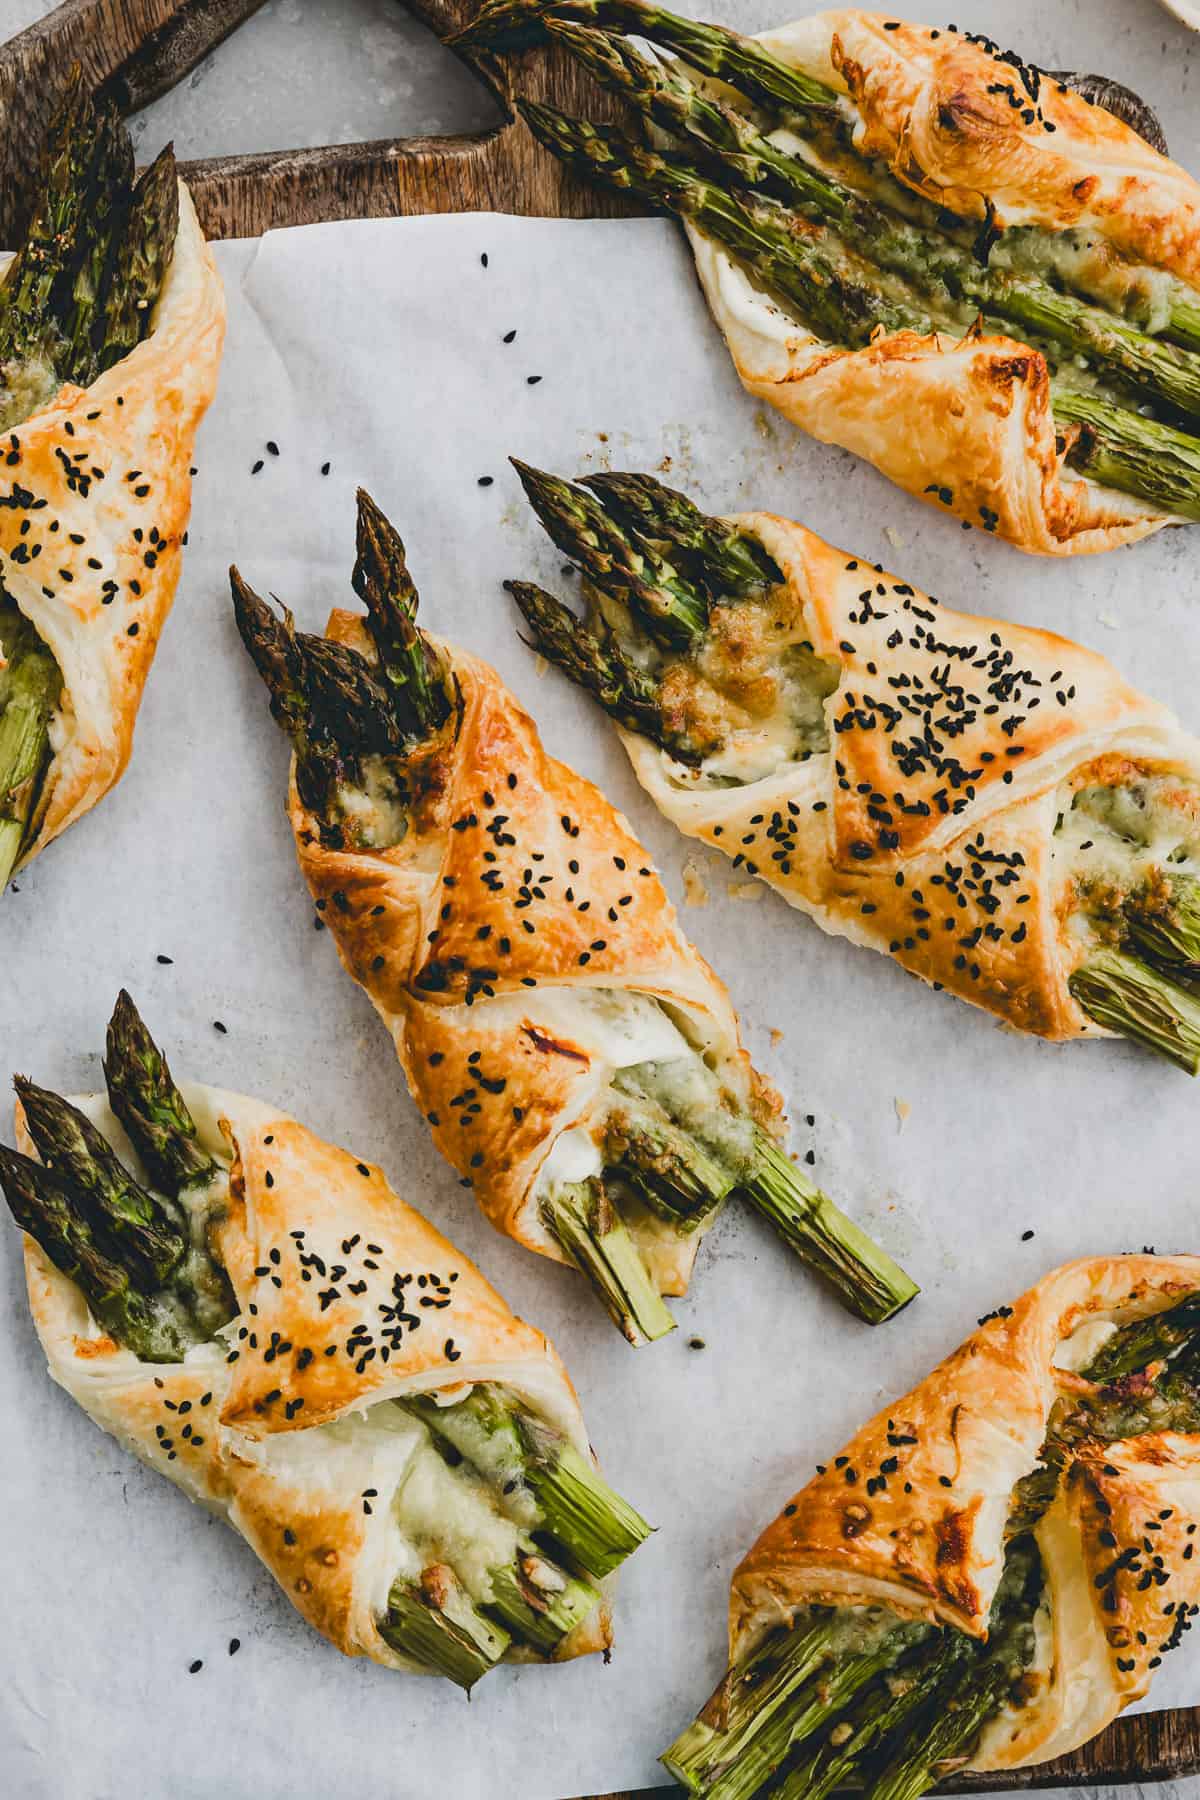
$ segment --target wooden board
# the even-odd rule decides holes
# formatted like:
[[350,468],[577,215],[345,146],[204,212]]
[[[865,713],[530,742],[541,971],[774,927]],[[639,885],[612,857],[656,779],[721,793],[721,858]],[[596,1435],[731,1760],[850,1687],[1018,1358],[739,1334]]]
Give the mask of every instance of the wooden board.
[[[628,216],[642,209],[580,182],[535,143],[510,108],[514,91],[594,119],[620,119],[620,110],[560,51],[539,50],[508,58],[465,57],[500,103],[505,120],[495,130],[475,136],[403,139],[215,158],[183,165],[205,230],[213,238],[255,236],[270,228],[328,220],[479,210],[552,217]],[[0,49],[0,245],[10,244],[22,224],[25,198],[49,122],[77,61],[91,85],[105,89],[126,112],[134,111],[173,86],[264,0],[70,0]],[[1032,1770],[965,1778],[941,1790],[960,1793],[1162,1780],[1200,1772],[1200,1710],[1198,1706],[1118,1720],[1083,1749]],[[443,39],[462,27],[476,12],[479,0],[406,0],[407,7]],[[676,1789],[666,1785],[631,1793],[590,1796],[587,1800],[644,1800]]]

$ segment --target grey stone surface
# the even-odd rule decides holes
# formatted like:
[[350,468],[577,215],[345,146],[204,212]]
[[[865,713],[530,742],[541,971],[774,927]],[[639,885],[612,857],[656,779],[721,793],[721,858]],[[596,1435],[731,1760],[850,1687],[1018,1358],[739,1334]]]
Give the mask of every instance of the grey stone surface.
[[[200,66],[180,89],[158,102],[134,126],[150,151],[172,136],[182,158],[391,135],[478,130],[495,121],[495,106],[475,81],[396,0],[270,0],[264,8]],[[1167,89],[1166,121],[1176,155],[1194,168],[1200,165],[1200,42],[1149,0],[1046,0],[1039,8],[1015,0],[993,0],[990,6],[962,0],[954,14],[959,21],[1014,41],[1043,65],[1099,68],[1141,88],[1151,100]],[[711,10],[743,29],[758,29],[789,11],[776,0],[723,0]],[[0,0],[0,39],[5,39],[54,9],[55,0]],[[1200,1800],[1200,1778],[1147,1788],[1159,1800]],[[1140,1800],[1143,1788],[1139,1785],[1095,1791],[1091,1800]],[[939,0],[895,9],[910,16],[944,16]],[[680,10],[701,13],[708,7],[684,0]],[[1070,1790],[1054,1790],[1049,1800],[1065,1800]],[[1031,43],[1029,26],[1036,16],[1040,30]]]

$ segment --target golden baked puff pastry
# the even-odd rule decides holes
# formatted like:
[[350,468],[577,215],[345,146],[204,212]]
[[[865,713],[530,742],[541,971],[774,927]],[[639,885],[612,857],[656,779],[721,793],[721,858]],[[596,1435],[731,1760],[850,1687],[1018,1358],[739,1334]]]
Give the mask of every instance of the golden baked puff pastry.
[[97,112],[77,85],[52,139],[24,246],[0,261],[0,817],[0,884],[88,810],[116,783],[128,762],[141,694],[177,584],[190,507],[191,465],[196,431],[215,390],[226,319],[221,284],[169,147],[135,183],[129,136],[114,111]]
[[0,1180],[24,1240],[30,1308],[53,1376],[103,1429],[234,1527],[250,1544],[302,1615],[338,1649],[403,1671],[441,1674],[467,1688],[499,1661],[556,1661],[608,1648],[611,1638],[606,1579],[651,1529],[598,1475],[573,1386],[547,1338],[515,1316],[477,1269],[392,1190],[382,1174],[264,1103],[199,1085],[179,1089],[125,993],[110,1022],[105,1070],[108,1092],[73,1103],[18,1077],[18,1153],[0,1148]]
[[326,639],[298,633],[232,573],[238,626],[295,748],[289,806],[302,871],[348,971],[365,990],[391,1033],[417,1106],[493,1225],[541,1254],[582,1267],[632,1343],[660,1336],[674,1324],[660,1296],[685,1292],[698,1242],[728,1194],[740,1187],[860,1315],[878,1323],[912,1298],[916,1288],[781,1152],[778,1096],[751,1068],[726,989],[686,939],[643,845],[595,786],[546,754],[531,720],[492,670],[457,647],[417,631],[415,593],[399,537],[367,495],[360,493],[355,587],[368,613],[333,612]]
[[1200,185],[1111,112],[984,37],[855,10],[830,10],[750,39],[635,0],[492,0],[458,41],[476,46],[523,43],[546,30],[640,116],[647,130],[640,141],[534,103],[519,104],[538,140],[577,169],[684,220],[708,303],[744,386],[808,433],[861,455],[906,490],[1030,552],[1063,556],[1135,542],[1170,522],[1200,518]]
[[516,465],[545,529],[585,573],[586,622],[534,584],[510,583],[539,650],[590,691],[616,720],[640,783],[680,830],[719,849],[833,934],[891,955],[908,970],[1031,1033],[1054,1039],[1127,1034],[1196,1074],[1200,1054],[1200,747],[1168,710],[1130,687],[1102,657],[1046,632],[954,612],[878,567],[830,546],[799,524],[762,512],[715,520],[649,476],[609,473],[574,484]]
[[912,1391],[885,1407],[783,1507],[734,1572],[730,1593],[730,1670],[702,1712],[662,1758],[691,1794],[731,1800],[817,1800],[841,1788],[864,1789],[871,1800],[912,1800],[949,1774],[1029,1767],[1086,1743],[1149,1689],[1163,1658],[1178,1646],[1200,1608],[1200,1557],[1193,1556],[1200,1519],[1200,1257],[1143,1254],[1081,1260],[1053,1271],[1011,1306],[1003,1306]]

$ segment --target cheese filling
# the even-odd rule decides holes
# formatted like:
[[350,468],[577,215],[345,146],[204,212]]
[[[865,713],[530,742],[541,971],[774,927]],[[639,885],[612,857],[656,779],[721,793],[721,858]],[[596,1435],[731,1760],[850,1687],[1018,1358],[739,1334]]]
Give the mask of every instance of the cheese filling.
[[1187,883],[1200,878],[1200,787],[1187,776],[1157,766],[1109,757],[1074,774],[1061,793],[1053,847],[1053,863],[1059,915],[1080,960],[1094,947],[1123,947],[1132,922],[1161,920],[1167,926],[1176,918]]

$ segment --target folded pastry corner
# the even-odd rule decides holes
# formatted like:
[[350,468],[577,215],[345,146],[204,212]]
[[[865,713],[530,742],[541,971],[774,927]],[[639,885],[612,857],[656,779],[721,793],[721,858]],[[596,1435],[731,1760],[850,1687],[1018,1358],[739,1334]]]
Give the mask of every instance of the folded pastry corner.
[[706,297],[744,386],[804,430],[864,457],[907,491],[1033,553],[1063,555],[1104,550],[1200,515],[1200,189],[1193,177],[1094,100],[980,35],[853,10],[828,10],[753,39],[635,0],[490,0],[461,41],[504,46],[548,32],[645,124],[642,140],[526,100],[517,104],[539,141],[590,179],[606,182],[684,221]]
[[878,566],[834,548],[797,523],[759,512],[713,519],[648,475],[609,473],[574,483],[516,464],[542,526],[584,574],[586,619],[532,583],[509,583],[537,648],[594,696],[616,722],[640,782],[665,816],[770,885],[829,932],[891,955],[913,974],[999,1016],[1016,1029],[1053,1039],[1127,1034],[1194,1074],[1200,1067],[1200,747],[1167,709],[1134,689],[1099,655],[1047,632],[954,612]]
[[952,1773],[1029,1767],[1066,1753],[1095,1736],[1130,1702],[1145,1695],[1164,1656],[1178,1645],[1200,1607],[1200,1580],[1192,1555],[1200,1514],[1200,1257],[1139,1255],[1086,1259],[1054,1270],[1010,1307],[1003,1306],[918,1386],[877,1415],[786,1504],[733,1573],[729,1671],[705,1708],[663,1756],[688,1791],[709,1800],[818,1800],[840,1788],[862,1788],[872,1800],[912,1800]]
[[215,390],[226,319],[221,284],[169,146],[136,181],[129,134],[114,112],[96,109],[77,80],[51,140],[25,241],[0,271],[0,660],[0,885],[88,810],[118,781],[128,761],[141,694],[178,581],[190,507],[191,464],[196,431]]
[[281,620],[232,572],[238,626],[295,748],[289,809],[302,870],[347,970],[367,992],[392,1036],[412,1093],[438,1144],[497,1228],[542,1254],[580,1267],[631,1342],[660,1337],[674,1324],[661,1296],[685,1292],[699,1240],[732,1190],[741,1189],[859,1314],[877,1323],[909,1301],[917,1289],[782,1153],[779,1098],[750,1065],[727,990],[685,937],[646,850],[595,786],[546,754],[532,721],[487,665],[415,626],[416,596],[399,537],[367,495],[360,494],[355,584],[367,616],[334,611],[325,639],[295,631],[289,614]]
[[555,1661],[608,1648],[612,1636],[606,1578],[648,1536],[651,1527],[598,1474],[573,1385],[548,1339],[514,1315],[474,1265],[392,1190],[382,1173],[260,1101],[202,1086],[179,1088],[125,993],[108,1028],[107,1093],[73,1103],[18,1077],[18,1152],[0,1149],[0,1183],[25,1238],[30,1309],[53,1376],[104,1430],[232,1525],[258,1554],[302,1615],[337,1648],[401,1670],[442,1674],[467,1689],[499,1661]]

